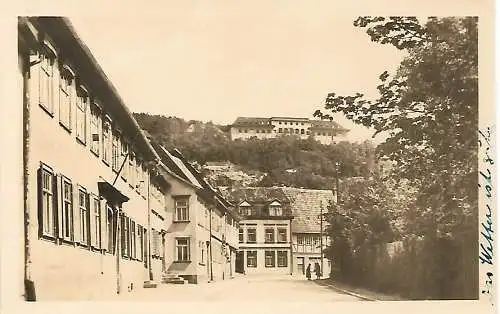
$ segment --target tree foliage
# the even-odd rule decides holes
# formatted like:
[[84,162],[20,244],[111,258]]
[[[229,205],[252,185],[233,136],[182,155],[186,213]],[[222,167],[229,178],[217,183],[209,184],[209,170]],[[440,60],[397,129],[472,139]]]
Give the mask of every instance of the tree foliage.
[[[456,18],[428,18],[425,22],[413,17],[360,17],[353,23],[357,27],[365,28],[372,41],[382,44],[387,44],[406,51],[407,55],[395,73],[384,72],[380,75],[379,98],[369,100],[361,93],[345,96],[331,93],[326,97],[325,110],[335,113],[342,113],[355,123],[374,128],[377,133],[384,132],[390,135],[378,148],[378,153],[396,162],[394,170],[395,177],[408,180],[417,190],[414,206],[409,204],[403,208],[406,234],[423,237],[437,248],[444,241],[450,241],[445,249],[451,255],[454,249],[462,249],[465,238],[477,239],[477,138],[478,112],[478,39],[477,18],[472,17]],[[446,263],[437,250],[432,264],[443,273],[452,266]],[[315,116],[331,119],[331,115],[317,109]],[[477,267],[477,261],[472,259],[473,254],[468,254],[470,267]],[[474,282],[467,282],[468,285],[478,285]]]
[[[323,145],[311,138],[302,140],[291,137],[284,137],[269,139],[261,139],[253,138],[244,141],[240,140],[231,141],[227,134],[222,131],[223,127],[211,123],[193,122],[189,123],[180,118],[143,114],[136,114],[136,118],[140,125],[158,141],[168,148],[177,148],[181,150],[188,160],[195,161],[202,165],[212,161],[228,161],[249,171],[256,170],[267,174],[261,181],[254,184],[260,186],[273,186],[277,185],[321,189],[331,189],[335,182],[335,177],[339,174],[346,177],[355,176],[368,176],[375,168],[375,148],[370,142],[358,143],[341,142],[334,145]],[[336,169],[335,162],[341,163],[341,169]],[[222,179],[218,182],[228,182]]]

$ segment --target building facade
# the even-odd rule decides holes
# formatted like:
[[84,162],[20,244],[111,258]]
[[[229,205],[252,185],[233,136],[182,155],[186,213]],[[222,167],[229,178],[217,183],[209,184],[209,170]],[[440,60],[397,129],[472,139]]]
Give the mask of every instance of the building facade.
[[[19,50],[20,70],[23,76],[23,101],[25,128],[24,149],[25,287],[24,295],[26,299],[91,299],[99,295],[122,293],[142,287],[144,282],[160,275],[161,267],[153,266],[150,257],[151,224],[150,209],[151,197],[149,188],[153,166],[158,157],[136,122],[88,49],[82,42],[66,18],[39,17],[35,18],[19,18]],[[166,187],[165,182],[161,181],[155,184],[159,191]],[[160,203],[155,209],[162,216],[164,209]],[[161,202],[162,198],[160,191],[156,198]]]
[[316,262],[321,266],[323,276],[328,276],[332,262],[321,254],[327,247],[329,243],[329,237],[321,230],[326,230],[327,224],[325,220],[321,221],[322,214],[327,212],[329,203],[335,201],[335,194],[329,190],[318,190],[283,187],[250,187],[224,191],[228,200],[235,204],[243,218],[240,222],[239,236],[240,248],[238,255],[236,268],[238,272],[249,274],[290,274],[302,276],[310,263],[313,271]]
[[291,206],[294,217],[292,221],[292,237],[293,273],[296,275],[304,275],[307,267],[310,263],[312,272],[314,269],[315,263],[319,263],[323,276],[329,276],[332,262],[321,254],[328,246],[330,239],[322,230],[326,230],[327,224],[326,220],[321,221],[322,214],[328,213],[328,206],[331,202],[335,202],[335,193],[330,190],[318,190],[283,187],[283,192],[290,201]]
[[249,274],[292,274],[291,251],[291,224],[292,216],[289,202],[280,188],[243,188],[232,191],[226,191],[225,195],[236,207],[243,219],[240,223],[238,238],[239,242],[239,249],[236,259],[236,271],[240,273]]
[[232,140],[240,139],[245,140],[252,138],[262,139],[275,138],[281,136],[294,136],[301,139],[313,138],[321,143],[325,145],[332,144],[345,139],[345,135],[348,131],[335,122],[329,121],[314,120],[306,118],[280,117],[263,118],[243,117],[238,117],[231,126],[230,132]]
[[170,187],[166,193],[167,218],[165,222],[167,226],[166,235],[166,246],[169,250],[166,256],[166,272],[164,282],[176,281],[178,277],[190,283],[198,283],[204,281],[212,281],[229,279],[233,276],[235,267],[235,253],[238,247],[237,238],[240,217],[231,210],[230,205],[208,184],[197,170],[188,163],[178,151],[168,151],[164,147],[154,144],[164,166],[162,173],[166,180],[170,183]]

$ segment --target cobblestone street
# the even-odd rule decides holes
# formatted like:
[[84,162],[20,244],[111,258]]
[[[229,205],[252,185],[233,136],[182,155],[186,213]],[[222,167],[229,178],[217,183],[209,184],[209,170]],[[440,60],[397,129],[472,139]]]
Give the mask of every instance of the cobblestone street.
[[242,301],[246,302],[257,301],[261,302],[271,301],[284,302],[291,301],[312,302],[319,301],[323,302],[334,301],[358,301],[360,299],[317,284],[313,281],[308,281],[303,277],[297,277],[286,275],[272,276],[274,275],[261,275],[245,276],[241,275],[233,279],[209,283],[178,285],[160,285],[155,289],[142,289],[115,297],[120,300],[143,301],[173,301],[178,302],[187,301],[191,302],[210,301]]

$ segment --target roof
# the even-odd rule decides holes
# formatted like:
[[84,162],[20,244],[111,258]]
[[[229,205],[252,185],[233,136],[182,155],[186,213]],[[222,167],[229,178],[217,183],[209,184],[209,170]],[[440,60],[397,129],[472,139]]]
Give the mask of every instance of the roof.
[[105,109],[111,112],[114,118],[120,121],[122,131],[128,135],[138,149],[145,153],[145,160],[158,160],[159,157],[151,145],[137,122],[114,86],[110,81],[101,67],[86,45],[79,36],[68,18],[62,17],[31,17],[29,18],[20,20],[20,27],[29,27],[28,23],[33,23],[39,28],[48,34],[50,38],[62,52],[67,61],[74,67],[79,77],[83,79],[86,85],[94,96],[96,96]]
[[338,123],[333,121],[319,120],[311,120],[311,129],[317,128],[328,129],[333,129],[339,132],[347,132],[348,130],[344,128],[339,124]]
[[284,187],[247,187],[230,191],[226,189],[222,190],[226,197],[231,200],[236,204],[240,204],[245,201],[259,208],[268,206],[277,200],[282,204],[283,208],[290,210],[293,217],[292,222],[292,232],[297,233],[319,233],[320,229],[320,221],[319,216],[321,212],[321,206],[323,206],[323,212],[326,213],[328,204],[335,199],[332,190],[319,190]]
[[[280,187],[243,187],[245,188],[236,189],[231,191],[227,189],[220,190],[221,192],[227,200],[236,205],[245,204],[245,202],[249,203],[255,212],[251,217],[259,219],[259,217],[269,219],[268,215],[266,213],[270,204],[276,201],[280,203],[283,210],[283,216],[278,217],[282,219],[291,219],[292,213],[289,200]],[[242,206],[246,208],[250,206]]]
[[332,201],[334,201],[334,193],[330,190],[318,190],[283,187],[283,192],[290,200],[291,207],[294,217],[292,221],[292,232],[297,233],[320,233],[320,221],[319,216],[321,212],[321,207],[322,205],[324,214],[327,210],[327,205]]
[[286,120],[299,121],[303,121],[305,122],[311,120],[308,118],[302,118],[298,117],[300,118],[294,117],[272,117],[269,119],[274,120]]
[[272,127],[269,123],[270,118],[252,117],[239,117],[234,121],[233,126],[268,126]]

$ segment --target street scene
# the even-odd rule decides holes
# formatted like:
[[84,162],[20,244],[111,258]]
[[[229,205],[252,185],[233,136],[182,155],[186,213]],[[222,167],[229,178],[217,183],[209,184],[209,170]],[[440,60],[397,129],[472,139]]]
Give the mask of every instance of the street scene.
[[17,296],[24,301],[246,301],[356,302],[410,300],[479,300],[484,274],[478,270],[482,264],[492,264],[493,251],[478,242],[492,239],[492,222],[479,231],[478,180],[478,149],[491,141],[489,130],[478,143],[478,17],[388,16],[355,16],[341,13],[334,5],[322,9],[270,3],[254,7],[190,4],[165,9],[160,18],[134,16],[133,24],[119,16],[22,16],[18,18],[18,84],[22,88],[24,120],[23,284]]

